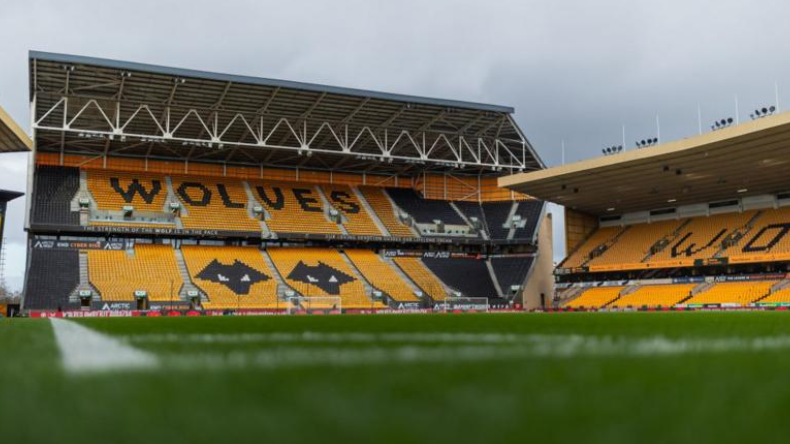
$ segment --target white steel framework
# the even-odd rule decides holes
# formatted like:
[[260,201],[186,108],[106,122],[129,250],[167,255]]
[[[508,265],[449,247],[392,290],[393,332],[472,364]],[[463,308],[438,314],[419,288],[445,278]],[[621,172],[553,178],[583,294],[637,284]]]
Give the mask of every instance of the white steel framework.
[[96,156],[120,156],[179,159],[189,162],[215,162],[337,170],[390,172],[449,171],[488,174],[533,170],[544,167],[512,117],[511,108],[253,78],[231,76],[55,54],[31,53],[31,117],[37,151]]

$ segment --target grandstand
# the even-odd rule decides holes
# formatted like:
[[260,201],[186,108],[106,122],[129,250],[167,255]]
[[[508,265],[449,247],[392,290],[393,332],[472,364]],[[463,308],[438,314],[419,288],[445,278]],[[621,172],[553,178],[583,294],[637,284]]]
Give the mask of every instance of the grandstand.
[[32,98],[33,162],[28,179],[31,196],[27,226],[31,242],[23,308],[30,310],[126,310],[170,308],[208,310],[286,310],[293,301],[338,301],[343,310],[433,309],[450,298],[486,298],[493,307],[538,307],[550,290],[551,232],[543,201],[498,186],[496,179],[504,174],[542,169],[542,164],[507,107],[188,70],[60,54],[30,52],[30,93]]
[[790,113],[771,116],[683,140],[539,171],[517,174],[499,180],[501,186],[565,206],[566,257],[554,271],[558,285],[554,297],[554,307],[573,309],[738,308],[774,308],[787,306],[790,263],[790,185],[781,158],[787,154],[782,142],[790,135]]

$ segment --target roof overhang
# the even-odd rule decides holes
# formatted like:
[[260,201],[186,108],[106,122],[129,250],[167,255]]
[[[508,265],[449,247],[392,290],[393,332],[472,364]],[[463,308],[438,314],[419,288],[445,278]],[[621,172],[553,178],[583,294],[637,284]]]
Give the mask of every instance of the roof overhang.
[[405,95],[255,77],[223,74],[88,57],[32,51],[30,55],[30,89],[37,150],[101,156],[125,156],[290,167],[379,172],[446,171],[492,175],[543,168],[543,164],[512,117],[513,107]]
[[634,212],[724,200],[757,195],[774,194],[790,191],[790,113],[782,113],[701,135],[659,145],[586,160],[571,164],[528,173],[518,174],[500,178],[498,185],[597,216]]
[[14,191],[4,190],[0,190],[0,202],[5,203],[20,197],[24,195],[24,193]]
[[32,150],[32,141],[30,138],[6,111],[0,105],[0,153],[9,152],[23,152]]

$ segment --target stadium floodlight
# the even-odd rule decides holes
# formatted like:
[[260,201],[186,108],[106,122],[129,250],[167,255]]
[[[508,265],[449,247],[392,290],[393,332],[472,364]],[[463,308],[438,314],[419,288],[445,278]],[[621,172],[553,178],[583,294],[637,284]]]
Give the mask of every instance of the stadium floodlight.
[[734,123],[734,119],[731,117],[727,117],[729,118],[723,118],[719,120],[714,121],[714,124],[710,128],[714,131],[726,128],[730,126]]
[[773,106],[758,108],[749,116],[754,120],[772,115],[776,112],[776,106],[771,105]]

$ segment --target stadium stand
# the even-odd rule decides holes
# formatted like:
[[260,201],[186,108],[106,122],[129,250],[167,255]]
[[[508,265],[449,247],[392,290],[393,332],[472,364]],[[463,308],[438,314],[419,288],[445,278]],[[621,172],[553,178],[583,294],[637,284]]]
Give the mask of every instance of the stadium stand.
[[78,192],[80,184],[79,168],[47,166],[36,166],[36,179],[33,200],[33,223],[60,225],[79,225],[79,212],[71,212],[71,202]]
[[370,236],[382,236],[383,234],[378,228],[354,192],[350,187],[343,185],[321,185],[329,202],[337,211],[343,215],[345,219],[343,225],[349,234],[353,235]]
[[66,309],[69,304],[69,298],[79,284],[79,250],[59,250],[55,249],[49,250],[33,248],[31,254],[27,276],[24,306],[29,310],[52,309]]
[[569,268],[574,268],[583,266],[588,263],[591,258],[606,245],[614,240],[624,229],[620,227],[602,227],[594,232],[574,251],[563,261],[562,266]]
[[445,286],[425,265],[420,258],[410,257],[397,257],[393,259],[395,263],[421,290],[424,294],[428,296],[434,301],[441,301],[445,300],[447,295]]
[[338,234],[342,233],[337,224],[331,222],[327,218],[322,200],[315,185],[307,184],[273,183],[250,183],[255,198],[268,212],[270,217],[266,221],[267,226],[274,232],[291,233],[310,233],[321,234],[325,233]]
[[746,234],[724,251],[724,256],[748,258],[768,254],[790,254],[790,236],[787,235],[790,230],[790,207],[783,207],[778,209],[770,209],[762,211],[757,215],[752,228],[743,230]]
[[618,298],[620,293],[625,287],[623,286],[604,286],[602,287],[592,287],[585,290],[577,297],[568,302],[564,307],[573,308],[601,308],[608,305]]
[[760,281],[756,282],[730,282],[718,283],[714,285],[706,291],[698,293],[686,301],[685,304],[736,304],[745,305],[755,301],[769,294],[771,287],[778,281]]
[[535,233],[540,216],[544,206],[542,201],[530,200],[524,200],[516,203],[517,207],[515,212],[525,223],[523,228],[516,228],[514,231],[514,239],[532,239]]
[[513,202],[507,201],[505,202],[498,202],[484,203],[481,205],[485,216],[486,224],[489,230],[490,236],[493,239],[505,239],[508,237],[509,229],[504,227],[513,208]]
[[264,309],[282,306],[278,300],[277,283],[272,272],[266,264],[260,251],[254,247],[198,246],[189,245],[181,248],[192,281],[206,294],[208,299],[201,304],[205,309]]
[[394,300],[398,302],[414,302],[419,300],[411,290],[409,284],[402,279],[397,273],[374,252],[370,250],[356,249],[348,249],[344,251],[354,265],[371,285],[389,296]]
[[285,248],[270,248],[268,251],[281,276],[286,280],[287,284],[293,288],[304,297],[325,297],[340,296],[343,308],[385,308],[384,303],[375,302],[366,293],[364,285],[338,252],[332,249],[308,248]]
[[433,224],[436,219],[440,220],[446,225],[466,225],[466,223],[447,201],[424,199],[414,190],[410,189],[393,188],[389,188],[385,191],[390,196],[397,206],[407,213],[418,223]]
[[359,187],[359,189],[365,199],[376,213],[379,219],[392,236],[407,237],[414,237],[415,235],[411,229],[399,221],[396,215],[395,209],[393,205],[383,189],[375,187],[369,187]]
[[217,180],[205,177],[174,176],[172,180],[175,193],[186,211],[180,215],[184,228],[195,229],[206,229],[234,231],[261,232],[261,226],[250,214],[247,209],[248,198],[242,183],[228,178]]
[[451,259],[437,258],[423,258],[423,263],[443,282],[449,287],[461,292],[463,297],[476,297],[495,298],[499,296],[488,269],[484,260],[469,258],[455,258]]
[[661,239],[668,235],[678,228],[681,222],[674,220],[645,224],[633,225],[624,230],[610,246],[599,255],[590,260],[589,265],[607,265],[630,264],[642,262],[648,255],[652,246]]
[[[704,217],[692,218],[683,227],[676,238],[669,243],[665,248],[651,257],[650,261],[670,260],[678,258],[685,259],[711,258],[722,248],[722,242],[744,225],[756,215],[756,211],[749,211],[741,213],[730,213]],[[654,242],[659,240],[654,238]]]
[[500,287],[505,294],[509,294],[512,286],[521,286],[524,282],[531,267],[533,262],[533,257],[495,257],[490,260]]
[[472,223],[473,218],[477,220],[480,226],[480,230],[486,233],[487,237],[492,238],[487,226],[484,213],[481,204],[477,202],[458,201],[453,203],[465,216]]
[[671,307],[690,297],[692,290],[697,284],[668,284],[666,285],[645,285],[630,293],[624,295],[609,305],[614,308],[641,307]]
[[136,211],[159,212],[165,212],[165,203],[168,192],[165,177],[140,173],[132,173],[117,171],[95,170],[86,170],[88,188],[95,201],[99,210],[110,210],[121,211],[124,206],[132,205]]
[[102,301],[135,301],[135,291],[145,291],[149,301],[176,301],[180,299],[179,293],[184,282],[179,272],[175,256],[172,247],[165,245],[136,244],[133,251],[122,251],[88,250],[88,258],[90,283],[99,291]]

